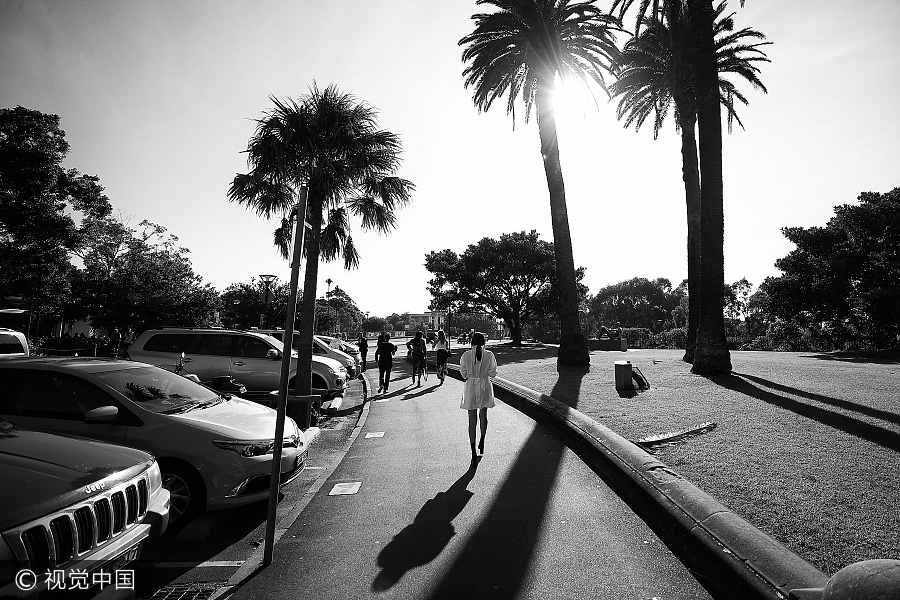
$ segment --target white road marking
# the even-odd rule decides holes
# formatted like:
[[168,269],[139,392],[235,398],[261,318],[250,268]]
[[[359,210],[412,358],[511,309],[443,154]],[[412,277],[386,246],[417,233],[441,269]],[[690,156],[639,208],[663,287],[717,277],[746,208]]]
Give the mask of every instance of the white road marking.
[[335,484],[331,491],[330,490],[329,495],[351,495],[355,494],[359,491],[362,482],[348,482],[342,483]]
[[367,433],[365,436],[366,439],[371,438],[380,438],[384,437],[385,433],[385,432],[381,431],[383,432],[375,432]]

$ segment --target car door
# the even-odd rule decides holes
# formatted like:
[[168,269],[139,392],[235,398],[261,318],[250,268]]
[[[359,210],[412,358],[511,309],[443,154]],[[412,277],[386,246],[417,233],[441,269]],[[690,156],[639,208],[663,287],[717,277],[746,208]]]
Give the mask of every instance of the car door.
[[232,361],[232,346],[236,336],[224,333],[193,333],[185,335],[185,372],[196,375],[203,382],[209,381],[214,377],[231,375]]
[[[124,443],[133,415],[109,394],[90,382],[71,374],[47,370],[0,370],[0,389],[4,390],[0,397],[0,418],[13,422],[23,427],[67,435],[86,437],[119,444]],[[87,412],[102,406],[115,406],[119,411],[119,417],[114,423],[86,423],[83,418]]]
[[251,335],[235,336],[231,361],[231,373],[235,380],[247,387],[248,391],[269,391],[278,389],[281,370],[281,356],[272,359],[267,356],[268,351],[275,348],[264,340]]

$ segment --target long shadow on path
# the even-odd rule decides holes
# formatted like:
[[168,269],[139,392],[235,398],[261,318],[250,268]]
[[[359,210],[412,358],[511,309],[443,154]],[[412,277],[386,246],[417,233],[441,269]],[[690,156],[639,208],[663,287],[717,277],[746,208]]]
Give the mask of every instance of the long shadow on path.
[[380,592],[393,587],[407,571],[430,562],[439,555],[456,533],[452,521],[463,509],[473,495],[467,488],[473,477],[477,467],[477,462],[444,492],[440,492],[424,504],[416,516],[413,522],[399,533],[383,548],[378,557],[378,565],[382,569],[372,584],[373,591]]
[[[536,427],[525,443],[489,510],[431,596],[432,600],[447,600],[483,598],[515,598],[526,580],[558,473],[565,446],[558,437],[545,435],[546,429]],[[570,391],[578,388],[587,370],[561,370],[553,391],[564,388]],[[566,403],[574,407],[577,402],[577,393]],[[488,430],[488,445],[492,441]]]
[[720,376],[708,378],[713,382],[721,386],[811,419],[895,451],[900,452],[900,434],[892,431],[843,414],[795,400],[760,388],[740,376]]

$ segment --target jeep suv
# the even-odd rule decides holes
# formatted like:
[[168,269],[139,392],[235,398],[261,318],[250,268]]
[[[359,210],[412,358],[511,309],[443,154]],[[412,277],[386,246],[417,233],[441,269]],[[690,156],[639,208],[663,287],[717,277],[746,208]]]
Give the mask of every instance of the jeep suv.
[[[204,383],[218,376],[230,376],[247,388],[249,397],[279,389],[283,343],[270,336],[251,331],[219,329],[165,328],[146,331],[140,334],[127,350],[127,359],[156,365],[174,372],[180,358],[184,353],[184,369],[187,374],[194,374]],[[347,384],[348,374],[344,366],[332,359],[315,355],[312,359],[312,392],[327,399],[343,394]],[[292,350],[289,387],[292,387],[297,368],[297,352]]]
[[0,421],[0,475],[3,485],[0,495],[0,598],[36,597],[48,591],[48,574],[53,572],[55,589],[75,589],[76,577],[86,586],[103,585],[102,573],[110,573],[139,558],[143,543],[150,536],[160,535],[166,528],[169,518],[170,492],[163,488],[160,470],[152,456],[142,451],[100,442],[20,428],[7,421]]

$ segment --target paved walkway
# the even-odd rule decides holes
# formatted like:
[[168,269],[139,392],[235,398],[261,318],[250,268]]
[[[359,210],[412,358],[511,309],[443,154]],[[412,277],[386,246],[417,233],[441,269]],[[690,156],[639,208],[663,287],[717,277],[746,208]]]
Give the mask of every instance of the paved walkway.
[[[547,428],[500,402],[492,409],[484,458],[471,470],[466,413],[458,408],[463,384],[451,378],[441,387],[433,373],[420,389],[411,387],[406,364],[399,351],[390,393],[374,396],[366,422],[344,459],[275,546],[274,564],[251,575],[228,596],[237,599],[278,598],[427,598],[431,599],[526,598],[694,599],[709,596],[640,519]],[[377,370],[366,373],[377,389]]]

